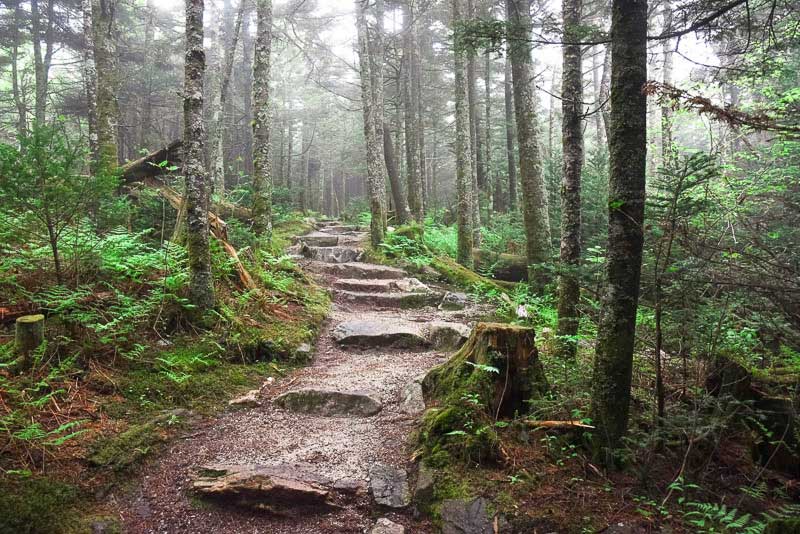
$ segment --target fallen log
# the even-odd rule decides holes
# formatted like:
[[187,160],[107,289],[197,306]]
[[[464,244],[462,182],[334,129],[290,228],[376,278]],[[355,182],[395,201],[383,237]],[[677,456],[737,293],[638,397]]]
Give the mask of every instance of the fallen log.
[[138,159],[129,162],[119,167],[120,175],[125,183],[131,183],[141,181],[146,178],[158,176],[168,173],[170,167],[180,167],[182,163],[183,149],[183,145],[181,140],[177,140],[164,147],[150,153]]
[[519,282],[528,280],[528,269],[526,257],[477,249],[473,251],[473,256],[476,271],[490,271],[494,279],[510,282]]
[[[170,173],[176,168],[180,168],[182,164],[183,149],[182,140],[177,140],[164,147],[154,151],[138,159],[128,162],[120,167],[120,174],[124,183],[129,184],[140,182],[152,186],[167,185],[157,177]],[[222,214],[230,215],[238,219],[249,220],[251,216],[250,209],[227,201],[222,200],[213,203],[214,212]]]

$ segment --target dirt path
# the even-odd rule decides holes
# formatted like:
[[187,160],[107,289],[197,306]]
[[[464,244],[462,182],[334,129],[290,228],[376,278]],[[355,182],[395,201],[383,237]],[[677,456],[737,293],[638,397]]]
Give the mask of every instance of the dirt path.
[[[259,395],[260,406],[232,410],[192,428],[190,433],[174,443],[159,461],[147,467],[132,498],[121,507],[125,532],[326,533],[369,533],[380,517],[396,522],[393,532],[422,533],[434,531],[429,524],[416,518],[412,502],[415,473],[409,462],[411,447],[409,441],[423,407],[418,381],[425,371],[443,360],[448,350],[464,336],[471,312],[438,310],[444,289],[425,286],[398,269],[358,262],[365,233],[334,223],[328,223],[301,239],[297,247],[306,258],[299,263],[334,292],[334,307],[318,341],[312,364],[273,384],[265,384]],[[209,498],[198,497],[198,491],[210,494]]]

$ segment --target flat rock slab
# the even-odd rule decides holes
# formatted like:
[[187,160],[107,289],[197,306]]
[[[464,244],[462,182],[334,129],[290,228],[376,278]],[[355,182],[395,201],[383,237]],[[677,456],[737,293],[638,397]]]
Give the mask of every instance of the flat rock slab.
[[386,464],[376,463],[370,469],[369,475],[370,479],[370,491],[375,502],[379,505],[394,508],[403,508],[409,505],[411,501],[411,496],[409,487],[407,474],[404,469],[396,468]]
[[380,518],[372,528],[369,532],[369,534],[405,534],[405,527],[386,518]]
[[329,233],[334,234],[342,234],[360,231],[360,227],[353,225],[327,225],[322,230]]
[[331,247],[325,246],[303,246],[302,251],[303,256],[318,261],[329,263],[345,263],[358,261],[363,256],[364,250],[359,248],[335,246]]
[[192,488],[200,495],[254,509],[278,512],[287,508],[298,507],[329,507],[329,490],[325,488],[323,482],[310,482],[297,479],[291,468],[267,466],[249,465],[211,465],[202,468],[200,474],[192,483]]
[[335,294],[338,298],[338,300],[358,304],[368,304],[375,307],[382,308],[401,308],[405,309],[420,308],[427,306],[435,306],[438,302],[440,298],[440,294],[429,292],[400,292],[392,293],[370,292],[360,292],[337,290]]
[[322,232],[312,232],[305,235],[294,237],[294,243],[303,243],[309,246],[324,247],[329,247],[336,246],[339,242],[339,237],[340,236]]
[[336,280],[333,284],[334,288],[343,290],[356,292],[379,293],[399,291],[400,292],[413,292],[422,293],[430,291],[427,286],[415,278],[387,279],[343,279]]
[[400,279],[407,276],[406,272],[401,269],[388,266],[357,262],[337,263],[312,262],[305,267],[309,271],[315,273],[335,276],[339,278],[358,279]]
[[339,344],[345,346],[355,346],[365,348],[380,348],[387,347],[413,349],[418,348],[427,348],[429,344],[428,340],[423,337],[420,326],[416,324],[397,320],[353,320],[345,321],[336,326],[332,334],[334,340]]
[[[345,346],[354,346],[364,348],[396,348],[415,349],[432,348],[442,350],[452,350],[459,347],[468,337],[471,329],[463,324],[440,321],[421,323],[400,320],[378,319],[347,320],[336,326],[332,334],[334,340],[339,344]],[[386,295],[377,295],[373,298],[378,298]]]
[[284,409],[307,414],[326,416],[356,416],[363,417],[375,415],[381,410],[382,406],[379,401],[365,393],[306,388],[287,392],[275,398],[273,402]]

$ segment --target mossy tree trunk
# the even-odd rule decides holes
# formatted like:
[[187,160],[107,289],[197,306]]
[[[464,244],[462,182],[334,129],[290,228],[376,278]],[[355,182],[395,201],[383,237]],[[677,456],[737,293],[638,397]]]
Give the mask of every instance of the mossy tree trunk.
[[[378,113],[378,98],[382,102],[382,88],[375,94],[377,89],[373,87],[372,59],[366,17],[367,2],[363,0],[355,0],[355,5],[357,17],[358,51],[362,94],[362,101],[364,125],[364,133],[366,145],[368,184],[371,218],[370,231],[371,243],[373,247],[377,247],[384,239],[385,204],[384,195],[385,191],[384,168],[382,149],[382,123],[377,128],[377,122],[382,113]],[[382,76],[374,75],[375,83],[379,78],[382,85]],[[382,63],[382,56],[377,60]]]
[[203,115],[203,81],[205,69],[205,54],[203,44],[203,18],[204,0],[186,0],[186,38],[184,100],[184,155],[186,234],[186,242],[190,275],[189,288],[190,300],[200,313],[214,307],[214,289],[211,268],[211,258],[209,242],[209,179],[203,162],[205,153],[205,131]]
[[116,0],[92,0],[92,16],[94,47],[94,58],[96,70],[96,118],[97,153],[96,172],[113,173],[118,165],[118,134],[119,106],[117,96],[120,84],[117,54]]
[[[473,215],[472,211],[473,203],[472,160],[470,138],[470,126],[467,96],[467,86],[464,59],[464,48],[456,33],[454,48],[455,106],[456,140],[455,144],[456,158],[457,217],[458,236],[457,259],[462,266],[469,268],[473,267]],[[452,0],[452,19],[454,27],[462,21],[461,0]]]
[[15,351],[18,357],[17,366],[17,371],[25,371],[29,370],[32,364],[32,355],[41,345],[44,341],[44,315],[37,314],[35,315],[28,315],[17,318],[15,325]]
[[[530,37],[532,30],[532,23],[530,13],[530,0],[507,0],[509,28],[509,56],[512,68],[512,80],[519,152],[519,161],[522,191],[522,206],[527,245],[527,256],[529,268],[545,263],[550,259],[551,243],[548,208],[548,195],[542,171],[542,161],[539,146],[539,126],[533,85],[531,81],[533,77]],[[529,282],[536,282],[536,276],[529,276]]]
[[[561,192],[561,209],[560,274],[558,284],[558,324],[557,329],[559,352],[562,357],[574,358],[576,354],[579,317],[578,307],[580,296],[579,273],[581,250],[581,177],[584,155],[584,147],[582,109],[583,101],[582,53],[580,44],[564,44],[563,49],[563,62],[562,95],[570,95],[562,100],[562,142],[563,166]],[[564,33],[566,41],[579,42],[580,38],[582,0],[563,0]]]
[[647,75],[647,0],[614,0],[612,8],[612,57],[610,135],[609,218],[606,277],[596,348],[591,413],[594,424],[598,426],[595,438],[599,460],[608,462],[613,458],[608,452],[619,447],[628,424],[633,357],[643,242],[646,152],[646,98],[642,91]]
[[253,94],[254,116],[253,124],[254,156],[253,195],[252,215],[254,232],[269,241],[272,231],[272,197],[273,191],[270,130],[271,124],[270,90],[269,86],[271,63],[272,11],[272,0],[258,0],[256,5],[257,13],[257,31],[253,71]]
[[459,455],[464,454],[472,460],[491,459],[497,454],[495,424],[498,419],[515,417],[530,411],[530,401],[540,398],[547,392],[548,384],[535,344],[535,333],[532,328],[498,323],[479,323],[473,330],[467,342],[445,363],[432,369],[423,380],[422,385],[426,401],[436,405],[426,414],[421,436],[430,453],[442,450]]

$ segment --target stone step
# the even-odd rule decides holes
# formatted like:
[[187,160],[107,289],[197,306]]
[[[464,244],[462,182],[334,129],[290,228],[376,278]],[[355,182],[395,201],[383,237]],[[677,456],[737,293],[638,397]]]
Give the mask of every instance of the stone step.
[[287,392],[273,399],[273,403],[284,409],[300,413],[327,416],[348,416],[365,417],[377,414],[382,408],[381,402],[364,392],[347,392],[332,390],[309,388],[304,388]]
[[397,291],[404,292],[417,292],[421,293],[430,291],[427,286],[415,278],[389,279],[350,279],[342,278],[334,281],[333,285],[334,289],[348,291],[372,293],[385,293]]
[[332,225],[323,227],[321,230],[328,233],[335,234],[361,233],[361,230],[359,226],[351,225]]
[[309,246],[324,247],[331,247],[339,244],[340,236],[322,232],[312,232],[308,234],[300,236],[295,236],[292,241],[297,244],[304,244]]
[[211,464],[201,467],[193,478],[192,488],[197,495],[218,501],[256,510],[283,513],[291,509],[299,508],[307,512],[324,512],[340,506],[352,493],[367,490],[360,481],[355,487],[350,481],[334,481],[318,474],[301,472],[293,465],[268,466],[249,464]]
[[335,276],[339,278],[356,279],[400,279],[404,278],[408,275],[404,270],[388,266],[357,262],[338,263],[312,262],[305,267],[310,272],[320,274]]
[[419,292],[392,292],[388,293],[376,292],[365,292],[341,290],[335,290],[334,294],[338,302],[347,302],[353,304],[368,304],[376,307],[385,308],[401,308],[405,309],[420,308],[427,306],[437,306],[441,300],[443,294],[431,291]]
[[420,323],[398,319],[361,319],[345,321],[335,327],[332,333],[333,338],[339,345],[366,348],[386,348],[419,349],[456,350],[468,337],[471,329],[464,324],[439,321]]
[[302,247],[301,251],[304,257],[314,260],[326,263],[342,263],[355,262],[361,259],[364,253],[363,249],[353,247],[331,246],[306,246]]

